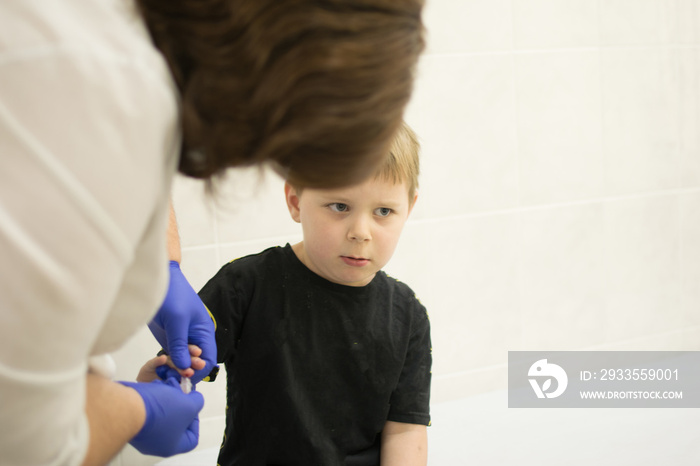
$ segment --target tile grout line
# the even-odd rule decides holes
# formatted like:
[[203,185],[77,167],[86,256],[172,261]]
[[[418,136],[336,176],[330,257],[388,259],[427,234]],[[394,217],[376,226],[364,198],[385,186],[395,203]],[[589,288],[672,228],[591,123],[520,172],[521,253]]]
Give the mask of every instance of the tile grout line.
[[428,59],[435,58],[464,58],[490,56],[514,55],[527,55],[546,54],[570,52],[593,52],[606,50],[619,51],[635,51],[651,49],[696,49],[700,48],[700,44],[690,43],[670,43],[668,44],[646,44],[624,45],[596,45],[584,46],[562,47],[519,49],[514,46],[511,50],[503,49],[498,49],[479,51],[449,52],[435,52],[427,54],[424,57]]
[[633,200],[693,193],[700,192],[700,187],[695,187],[691,188],[677,188],[647,193],[604,197],[575,201],[517,207],[487,211],[423,219],[409,220],[406,224],[428,224],[440,222],[496,216],[527,212],[531,212],[568,207],[582,206],[600,203],[611,202],[617,202]]

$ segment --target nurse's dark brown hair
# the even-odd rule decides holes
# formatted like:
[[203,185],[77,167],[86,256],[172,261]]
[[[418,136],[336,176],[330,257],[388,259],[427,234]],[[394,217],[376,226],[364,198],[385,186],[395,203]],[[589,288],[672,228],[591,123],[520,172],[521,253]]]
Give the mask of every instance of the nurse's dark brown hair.
[[423,0],[137,0],[155,44],[165,56],[180,92],[183,141],[179,169],[183,174],[206,179],[230,167],[269,163],[290,182],[312,187],[335,187],[355,183],[373,172],[386,153],[393,135],[401,123],[404,109],[411,95],[415,66],[424,44],[421,16]]

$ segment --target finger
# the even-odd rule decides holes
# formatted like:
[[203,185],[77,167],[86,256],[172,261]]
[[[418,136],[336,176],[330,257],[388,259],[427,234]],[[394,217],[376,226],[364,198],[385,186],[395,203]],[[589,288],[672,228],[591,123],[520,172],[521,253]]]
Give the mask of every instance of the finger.
[[[191,367],[185,369],[181,369],[175,366],[171,359],[169,357],[167,360],[167,366],[176,371],[180,376],[185,377],[192,377],[197,367],[195,367],[195,358],[192,358]],[[196,358],[198,360],[200,358]]]
[[191,363],[191,368],[195,370],[195,371],[204,369],[206,366],[206,361],[202,359],[197,357],[193,357]]
[[178,380],[182,377],[189,377],[191,378],[194,374],[194,370],[192,369],[181,370],[173,368],[167,365],[164,365],[156,368],[156,373],[160,379],[165,380],[172,378]]
[[156,373],[160,380],[165,380],[171,377],[176,377],[178,374],[176,370],[171,368],[167,365],[164,365],[157,368],[156,369]]
[[163,365],[167,363],[168,359],[166,355],[161,355],[153,358],[147,361],[144,367],[150,370],[154,370],[158,367]]
[[188,368],[190,364],[190,357],[187,343],[188,335],[188,322],[184,322],[183,319],[179,319],[174,318],[168,320],[165,324],[165,331],[167,335],[170,357],[177,368],[184,369]]
[[[198,414],[204,406],[204,398],[202,394],[196,391],[194,384],[193,388],[190,393],[186,395],[192,405],[192,407]],[[179,388],[179,383],[178,386]]]
[[195,418],[181,438],[178,444],[178,449],[180,453],[184,453],[188,452],[192,450],[197,446],[199,438],[199,417]]
[[139,372],[136,378],[137,382],[148,382],[152,381],[158,377],[158,368],[162,366],[166,366],[167,359],[164,355],[153,358],[146,362]]
[[210,367],[216,364],[217,354],[217,348],[214,334],[213,325],[212,323],[211,329],[211,333],[204,334],[198,337],[196,342],[201,350],[200,354],[198,355],[201,359],[205,360]]
[[189,344],[188,347],[190,355],[193,356],[197,357],[201,355],[202,353],[202,349],[198,346],[193,344]]

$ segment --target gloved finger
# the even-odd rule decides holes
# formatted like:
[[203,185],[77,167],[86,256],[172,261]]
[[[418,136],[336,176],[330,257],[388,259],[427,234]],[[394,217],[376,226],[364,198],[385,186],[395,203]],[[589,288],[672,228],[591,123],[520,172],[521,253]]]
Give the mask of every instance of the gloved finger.
[[[196,345],[192,344],[188,344],[188,347],[190,355],[190,367],[192,368],[192,372],[199,370],[203,370],[206,366],[207,361],[206,361],[200,357],[202,353],[202,349]],[[192,377],[193,373],[189,374],[183,374],[181,371],[181,375]]]
[[[196,385],[192,385],[192,390],[187,396],[194,410],[198,413],[201,411],[204,405],[204,398],[202,394],[196,390]],[[179,382],[178,387],[179,389]]]
[[[186,399],[190,406],[193,411],[198,413],[203,408],[204,404],[204,398],[202,394],[196,391],[196,386],[193,384],[192,388],[190,393],[186,395]],[[179,380],[174,378],[169,378],[163,383],[165,383],[174,387],[181,391]]]
[[157,368],[156,373],[161,380],[166,380],[170,378],[175,378],[173,379],[179,380],[181,376],[177,370],[170,367],[166,365]]
[[193,383],[196,383],[208,375],[216,364],[217,360],[217,350],[214,324],[205,308],[203,308],[204,313],[200,315],[195,330],[190,333],[190,342],[201,349],[201,353],[199,356],[205,363],[204,367],[197,367],[193,366],[195,373],[192,378]]
[[193,365],[194,375],[191,377],[194,384],[200,381],[208,375],[216,364],[217,358],[217,349],[214,337],[213,335],[208,339],[199,343],[199,346],[202,347],[202,353],[199,359],[204,362],[203,367],[201,364]]
[[168,344],[168,351],[172,361],[175,366],[181,369],[186,369],[190,367],[190,357],[188,345],[188,331],[189,323],[187,317],[183,316],[180,318],[171,318],[166,320],[164,329],[167,336]]
[[199,417],[197,416],[190,425],[187,430],[182,436],[178,445],[179,453],[183,453],[188,452],[192,450],[197,446],[199,437]]

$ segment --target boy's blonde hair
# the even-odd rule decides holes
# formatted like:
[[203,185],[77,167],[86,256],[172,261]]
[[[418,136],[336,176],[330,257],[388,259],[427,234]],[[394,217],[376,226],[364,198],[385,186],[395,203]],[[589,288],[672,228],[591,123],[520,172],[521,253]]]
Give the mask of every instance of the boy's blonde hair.
[[391,143],[388,155],[383,163],[379,167],[375,175],[378,179],[380,177],[392,182],[397,183],[405,182],[408,188],[409,202],[412,205],[418,186],[418,179],[420,168],[419,158],[420,150],[420,146],[416,133],[403,121],[394,136]]
[[[402,122],[393,137],[389,146],[389,152],[384,159],[379,165],[374,173],[374,178],[381,178],[396,184],[405,182],[408,189],[409,205],[412,205],[418,188],[419,164],[420,145],[416,133],[404,122]],[[287,182],[294,186],[299,195],[307,186],[296,183],[293,183],[287,178]]]

